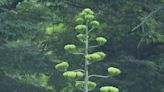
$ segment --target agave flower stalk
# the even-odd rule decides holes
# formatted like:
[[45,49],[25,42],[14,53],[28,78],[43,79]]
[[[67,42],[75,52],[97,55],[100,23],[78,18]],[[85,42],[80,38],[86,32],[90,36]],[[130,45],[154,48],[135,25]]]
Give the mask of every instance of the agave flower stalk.
[[[82,55],[84,58],[84,69],[80,69],[69,71],[67,71],[67,69],[69,66],[70,65],[66,62],[62,62],[56,65],[55,68],[60,71],[61,71],[65,72],[63,74],[64,77],[70,80],[75,80],[75,87],[84,92],[88,92],[95,89],[96,87],[96,83],[89,80],[89,79],[93,77],[102,78],[108,78],[110,77],[109,75],[114,76],[117,75],[118,75],[122,72],[117,68],[113,67],[109,67],[107,70],[109,74],[108,76],[100,75],[95,74],[89,75],[88,66],[96,62],[102,61],[106,56],[107,55],[103,52],[102,51],[89,53],[91,48],[95,48],[104,45],[107,41],[108,40],[104,37],[96,37],[95,40],[97,43],[97,44],[93,46],[92,44],[91,47],[89,43],[90,41],[90,33],[95,29],[99,27],[100,23],[96,20],[95,21],[95,16],[93,11],[91,9],[87,8],[86,8],[76,17],[76,21],[77,25],[75,27],[76,32],[77,30],[78,35],[76,36],[78,41],[84,43],[84,51],[82,52],[77,52],[78,46],[77,46],[74,44],[66,44],[64,48],[66,52],[76,55]],[[103,92],[119,92],[119,89],[113,86],[104,86],[100,88],[100,91]],[[82,79],[84,80],[81,80]]]

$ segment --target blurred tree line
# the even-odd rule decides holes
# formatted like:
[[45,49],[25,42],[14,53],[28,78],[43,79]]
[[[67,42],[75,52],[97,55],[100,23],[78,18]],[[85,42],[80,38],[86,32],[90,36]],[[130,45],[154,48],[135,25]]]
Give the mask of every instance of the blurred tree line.
[[[105,74],[105,69],[109,66],[114,66],[118,67],[122,70],[122,74],[118,77],[106,79],[94,79],[98,84],[98,86],[114,84],[118,86],[122,92],[164,92],[164,80],[163,82],[164,74],[164,0],[0,0],[0,92],[72,92],[73,86],[67,83],[62,74],[54,69],[54,65],[59,62],[64,61],[71,62],[72,69],[77,69],[85,62],[80,61],[81,57],[75,57],[72,55],[66,54],[63,49],[64,45],[70,42],[78,43],[75,37],[76,34],[74,30],[75,23],[74,22],[76,14],[83,9],[87,7],[93,9],[96,13],[97,20],[100,20],[101,25],[97,31],[93,32],[92,37],[99,36],[104,36],[108,39],[108,43],[96,49],[97,50],[101,50],[108,54],[107,56],[102,64],[94,64],[97,66],[91,66],[89,72],[92,73]],[[99,90],[97,89],[92,92],[99,92]]]

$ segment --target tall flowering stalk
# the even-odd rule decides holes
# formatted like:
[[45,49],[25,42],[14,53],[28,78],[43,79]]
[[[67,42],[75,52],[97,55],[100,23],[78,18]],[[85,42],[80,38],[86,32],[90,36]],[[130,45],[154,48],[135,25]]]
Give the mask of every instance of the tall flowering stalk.
[[[87,8],[86,8],[77,16],[76,20],[77,26],[76,24],[75,30],[77,31],[78,35],[76,36],[79,41],[83,43],[84,43],[84,51],[78,53],[77,46],[73,44],[66,44],[64,48],[66,52],[77,55],[82,55],[84,58],[85,63],[84,68],[85,69],[81,69],[69,71],[67,70],[69,66],[68,62],[62,62],[56,65],[55,68],[60,71],[61,71],[65,72],[63,74],[64,77],[70,80],[74,80],[75,82],[75,87],[80,90],[84,92],[88,92],[95,89],[96,87],[96,83],[92,81],[89,81],[90,78],[95,77],[108,78],[111,76],[119,75],[122,72],[117,68],[113,67],[109,67],[107,70],[109,74],[110,75],[105,76],[101,75],[89,75],[88,68],[89,65],[94,63],[97,62],[102,61],[106,56],[107,55],[103,52],[97,52],[89,53],[90,48],[92,48],[104,45],[107,41],[107,39],[103,37],[99,37],[95,38],[95,40],[97,43],[98,44],[94,46],[90,46],[89,43],[90,42],[89,38],[90,32],[91,32],[99,26],[101,24],[96,20],[95,19],[94,13],[91,9]],[[100,91],[103,92],[119,92],[119,89],[115,87],[111,86],[104,86],[100,88]],[[82,81],[78,81],[82,79],[84,80]]]

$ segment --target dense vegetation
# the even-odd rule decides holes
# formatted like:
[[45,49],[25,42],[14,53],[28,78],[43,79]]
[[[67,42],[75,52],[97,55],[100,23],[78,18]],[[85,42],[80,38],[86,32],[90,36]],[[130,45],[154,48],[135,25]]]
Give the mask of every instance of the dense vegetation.
[[97,63],[90,66],[89,73],[95,74],[94,73],[106,75],[106,70],[109,66],[118,67],[122,72],[119,76],[106,79],[93,79],[97,84],[97,88],[91,92],[99,92],[99,87],[106,85],[112,85],[118,87],[121,92],[164,92],[164,37],[164,0],[0,0],[0,92],[73,92],[71,91],[78,92],[70,82],[64,78],[62,74],[55,69],[55,65],[60,62],[65,61],[70,62],[70,69],[75,69],[82,68],[77,66],[83,65],[83,61],[80,61],[82,57],[76,57],[65,52],[63,47],[71,42],[80,45],[76,38],[77,33],[75,31],[75,18],[78,13],[85,8],[91,8],[95,13],[96,18],[100,23],[100,27],[90,35],[94,39],[97,35],[104,36],[109,42],[93,51],[102,51],[106,53],[105,60],[101,63]]

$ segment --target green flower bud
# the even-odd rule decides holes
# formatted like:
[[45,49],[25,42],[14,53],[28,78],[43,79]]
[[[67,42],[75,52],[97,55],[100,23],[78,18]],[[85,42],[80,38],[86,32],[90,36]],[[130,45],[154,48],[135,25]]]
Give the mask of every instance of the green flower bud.
[[100,90],[102,92],[119,92],[119,89],[115,87],[111,86],[103,86],[105,87],[101,87]]
[[75,22],[81,24],[84,22],[84,19],[80,17],[76,19]]
[[85,12],[81,12],[80,14],[79,12],[79,17],[84,18],[85,14],[86,15],[88,14]]
[[101,87],[100,90],[102,92],[111,92],[108,90],[110,90],[109,86],[103,86],[105,87]]
[[75,86],[75,87],[79,89],[83,89],[84,88],[84,84],[83,81],[76,81]]
[[58,70],[61,71],[66,71],[69,66],[69,65],[67,62],[63,62],[58,64],[54,67]]
[[119,89],[115,87],[111,86],[109,86],[109,88],[110,92],[119,92]]
[[75,28],[75,30],[80,31],[84,31],[88,28],[87,27],[86,25],[77,25]]
[[94,14],[94,12],[89,8],[87,8],[82,11],[88,14]]
[[106,55],[105,53],[101,52],[94,52],[96,53],[86,55],[85,58],[90,61],[100,61],[104,59]]
[[82,42],[85,41],[86,37],[84,34],[79,34],[75,37],[79,38],[77,39]]
[[78,78],[82,78],[84,75],[84,73],[79,71],[77,72],[76,73],[76,77]]
[[63,73],[63,76],[68,79],[75,79],[76,77],[76,72],[72,71],[67,71]]
[[118,68],[110,67],[108,69],[108,73],[112,75],[119,75],[121,72]]
[[86,14],[85,19],[90,21],[94,19],[95,17],[92,15],[87,15]]
[[86,54],[85,58],[90,61],[100,61],[101,60],[101,56],[98,54],[95,53],[87,55]]
[[101,24],[97,21],[92,21],[91,20],[90,25],[94,27],[97,27]]
[[89,81],[88,84],[88,89],[91,90],[95,89],[96,85],[96,83],[91,81]]
[[99,45],[103,45],[107,42],[106,38],[102,37],[97,37],[96,40]]
[[76,50],[76,46],[73,44],[67,44],[69,45],[65,45],[64,50],[69,51],[67,52],[74,51]]
[[106,55],[104,52],[94,52],[102,57],[100,58],[103,59],[104,59]]
[[[76,88],[80,89],[84,89],[84,81],[76,81],[75,86]],[[91,90],[92,90],[96,87],[96,83],[91,81],[88,81],[87,86],[88,84],[88,89]]]

